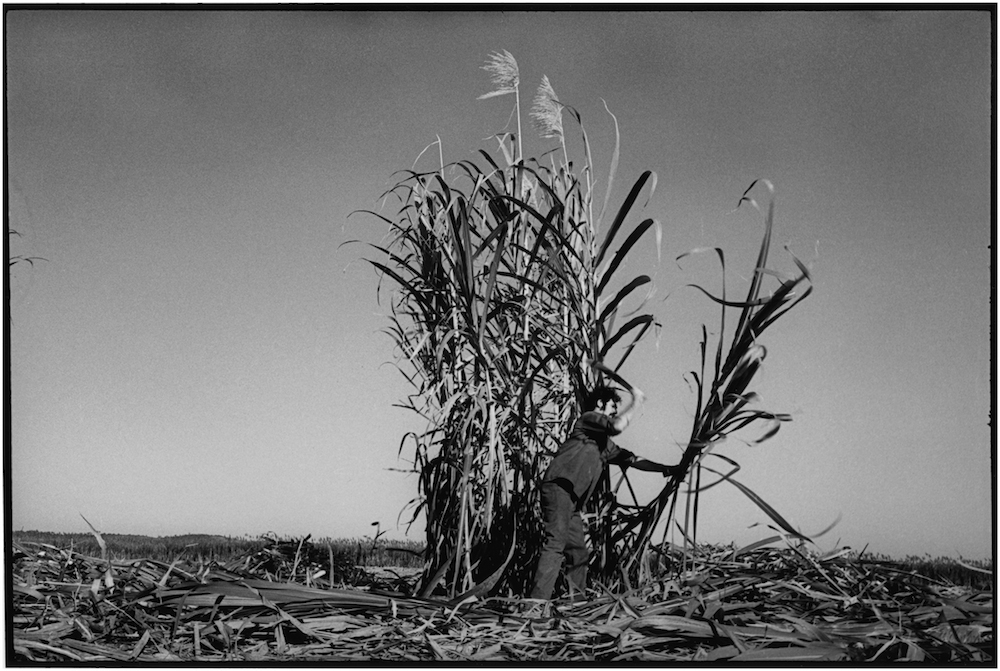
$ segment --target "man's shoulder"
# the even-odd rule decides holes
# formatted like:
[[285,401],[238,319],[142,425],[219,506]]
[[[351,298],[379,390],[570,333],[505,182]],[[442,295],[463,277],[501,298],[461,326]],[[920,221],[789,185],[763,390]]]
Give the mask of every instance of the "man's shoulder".
[[612,419],[607,415],[595,410],[591,410],[583,413],[578,419],[576,423],[576,427],[586,429],[605,429],[612,426]]
[[615,428],[613,418],[603,413],[596,411],[589,411],[582,414],[575,424],[574,430],[593,435],[615,435],[620,432]]

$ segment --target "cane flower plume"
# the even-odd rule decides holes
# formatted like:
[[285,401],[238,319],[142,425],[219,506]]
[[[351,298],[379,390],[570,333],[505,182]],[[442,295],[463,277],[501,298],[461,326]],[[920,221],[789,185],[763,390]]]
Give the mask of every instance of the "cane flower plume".
[[481,68],[490,73],[492,82],[497,88],[493,91],[479,96],[479,100],[518,92],[517,88],[519,84],[519,69],[516,61],[510,52],[504,50],[501,52],[494,52],[490,54],[487,63]]
[[530,114],[536,128],[543,138],[563,138],[562,110],[563,106],[558,100],[556,94],[547,77],[543,76],[542,81],[537,91]]

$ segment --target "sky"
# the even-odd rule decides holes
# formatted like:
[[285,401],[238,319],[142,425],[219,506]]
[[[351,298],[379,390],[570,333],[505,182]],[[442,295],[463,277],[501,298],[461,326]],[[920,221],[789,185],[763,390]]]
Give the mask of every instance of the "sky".
[[[391,538],[422,539],[423,523],[404,509],[418,491],[401,438],[424,422],[396,404],[410,392],[386,329],[391,285],[379,297],[366,243],[382,239],[386,224],[356,210],[395,211],[379,197],[440,136],[445,162],[474,158],[511,122],[512,98],[476,99],[492,89],[483,66],[490,52],[506,49],[517,59],[526,107],[543,75],[584,120],[600,185],[606,181],[614,139],[613,111],[621,128],[621,160],[610,202],[615,209],[644,169],[657,172],[657,189],[639,216],[662,222],[662,248],[647,243],[617,276],[653,275],[658,292],[647,306],[663,327],[640,345],[622,371],[649,399],[619,444],[651,459],[675,464],[690,431],[695,400],[684,374],[698,367],[701,326],[716,328],[719,310],[688,283],[718,289],[721,277],[709,254],[674,260],[694,247],[723,247],[730,295],[745,292],[763,232],[760,216],[737,201],[755,179],[774,183],[776,215],[771,267],[792,273],[791,252],[810,267],[814,293],[764,334],[768,357],[755,385],[762,407],[794,418],[760,446],[733,439],[718,449],[742,465],[737,477],[807,535],[838,523],[815,542],[822,551],[844,546],[885,554],[985,558],[994,550],[991,411],[991,183],[991,14],[987,11],[677,11],[563,12],[133,11],[6,11],[6,171],[11,254],[44,259],[9,271],[9,523],[13,529],[88,532],[81,515],[105,533],[362,537],[382,530]],[[770,535],[768,518],[735,488],[724,484],[703,493],[698,534],[703,542],[748,543]],[[653,497],[662,481],[657,474],[634,474],[639,499]],[[524,124],[526,154],[551,149]],[[566,119],[571,151],[579,151],[580,129]]]

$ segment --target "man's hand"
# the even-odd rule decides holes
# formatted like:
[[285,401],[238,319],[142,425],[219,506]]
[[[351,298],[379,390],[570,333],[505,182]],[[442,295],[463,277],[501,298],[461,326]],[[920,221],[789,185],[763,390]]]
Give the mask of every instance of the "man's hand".
[[684,469],[679,465],[675,465],[673,466],[664,466],[661,474],[665,477],[673,477],[679,475],[684,475]]

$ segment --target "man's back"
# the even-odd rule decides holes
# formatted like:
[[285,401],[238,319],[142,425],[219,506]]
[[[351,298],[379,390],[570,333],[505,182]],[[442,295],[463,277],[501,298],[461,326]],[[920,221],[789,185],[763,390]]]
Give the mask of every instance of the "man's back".
[[563,443],[547,469],[542,482],[558,482],[571,493],[580,506],[586,501],[596,485],[605,465],[623,459],[631,458],[631,453],[618,447],[610,436],[618,434],[610,417],[597,411],[584,412],[577,421],[567,440]]

